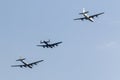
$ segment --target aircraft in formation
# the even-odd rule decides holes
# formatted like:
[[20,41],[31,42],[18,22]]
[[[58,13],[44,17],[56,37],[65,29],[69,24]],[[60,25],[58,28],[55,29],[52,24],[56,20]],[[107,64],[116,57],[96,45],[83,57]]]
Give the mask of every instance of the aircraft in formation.
[[90,16],[86,13],[89,13],[89,11],[85,11],[84,7],[83,10],[83,12],[82,13],[78,13],[80,14],[84,16],[85,17],[73,19],[76,20],[85,20],[83,19],[88,20],[90,20],[88,21],[94,22],[94,17],[98,17],[99,15],[104,14],[104,12],[93,15]]
[[40,60],[35,62],[29,63],[24,62],[25,58],[21,58],[23,59],[18,59],[15,61],[19,61],[23,63],[23,65],[13,65],[10,67],[21,67],[21,68],[23,67],[28,68],[26,67],[31,68],[32,68],[34,64],[35,65],[36,65],[41,62],[45,60]]
[[[85,10],[83,7],[83,12],[78,14],[81,14],[85,17],[73,19],[76,20],[85,20],[83,19],[88,20],[90,20],[88,21],[94,22],[94,17],[98,17],[99,15],[104,14],[104,12],[96,14],[90,16],[86,13],[89,13],[89,11],[85,11]],[[23,63],[23,65],[13,65],[10,67],[22,67],[20,68],[25,67],[32,68],[34,64],[35,65],[36,65],[41,62],[45,60],[40,60],[35,62],[29,63],[24,62],[25,58],[22,58],[15,61],[19,61]],[[48,48],[52,48],[56,46],[59,46],[57,45],[62,43],[63,42],[50,43],[50,40],[46,41],[40,41],[40,44],[44,44],[42,45],[35,45],[37,46],[45,48],[45,47]]]
[[35,46],[39,46],[44,48],[47,47],[48,48],[52,48],[56,46],[59,46],[57,45],[63,43],[61,42],[51,43],[50,45],[50,40],[47,41],[40,41],[40,44],[45,44],[43,45],[37,45]]

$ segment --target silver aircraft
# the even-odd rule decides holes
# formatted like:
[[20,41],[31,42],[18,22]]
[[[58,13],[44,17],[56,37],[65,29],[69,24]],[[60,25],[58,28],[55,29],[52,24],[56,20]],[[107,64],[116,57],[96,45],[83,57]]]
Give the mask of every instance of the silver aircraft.
[[83,8],[83,12],[82,13],[78,13],[80,14],[84,16],[85,17],[73,19],[76,20],[85,20],[83,19],[88,20],[90,20],[88,21],[94,22],[94,17],[98,17],[100,15],[105,13],[103,12],[89,16],[87,13],[89,13],[89,11],[85,11],[85,8]]

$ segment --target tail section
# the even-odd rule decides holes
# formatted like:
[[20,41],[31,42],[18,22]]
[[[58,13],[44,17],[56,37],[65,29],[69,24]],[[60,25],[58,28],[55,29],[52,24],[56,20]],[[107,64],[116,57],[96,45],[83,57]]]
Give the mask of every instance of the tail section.
[[49,43],[51,41],[49,40],[47,41],[40,41],[40,43]]
[[89,11],[85,11],[85,9],[84,7],[82,13],[78,13],[81,14],[83,14],[81,15],[89,13]]
[[83,13],[85,13],[85,8],[83,8]]

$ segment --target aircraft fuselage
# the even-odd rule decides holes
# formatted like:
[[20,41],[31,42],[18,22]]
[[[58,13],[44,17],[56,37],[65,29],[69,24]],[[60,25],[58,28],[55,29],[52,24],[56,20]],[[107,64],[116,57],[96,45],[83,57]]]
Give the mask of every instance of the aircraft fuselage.
[[29,65],[23,61],[21,61],[25,66],[26,67],[32,68],[33,67]]
[[51,44],[47,44],[49,43],[45,41],[44,42],[46,45],[46,47],[51,47],[52,49],[52,45]]
[[84,15],[83,13],[84,17],[92,22],[94,22],[94,19],[89,16],[88,14],[84,13]]

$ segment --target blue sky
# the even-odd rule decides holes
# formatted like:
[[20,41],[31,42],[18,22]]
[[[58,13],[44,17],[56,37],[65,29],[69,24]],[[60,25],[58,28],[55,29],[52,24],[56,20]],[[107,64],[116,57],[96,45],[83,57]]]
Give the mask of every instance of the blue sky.
[[[120,42],[120,28],[119,26],[120,24],[119,13],[120,15],[119,6],[120,0],[113,0],[109,1],[101,0],[97,1],[95,0],[91,1],[83,0],[55,0],[46,0],[42,1],[38,0],[1,0],[0,3],[0,49],[1,47],[0,54],[0,61],[1,65],[0,72],[1,76],[0,77],[1,80],[35,80],[33,79],[40,80],[120,80]],[[77,14],[82,11],[82,7],[90,11],[89,13],[90,15],[101,12],[106,12],[102,15],[98,17],[100,18],[96,18],[94,23],[87,21],[75,21],[72,19],[83,16]],[[21,64],[21,63],[14,61],[20,57],[20,56],[25,57],[27,62],[31,62],[43,59],[45,61],[33,67],[33,69],[26,68],[20,69],[22,68],[13,68],[9,66],[16,64]],[[64,42],[57,47],[51,49],[44,49],[40,47],[36,47],[40,40],[48,40],[49,38],[53,42],[61,41]]]

